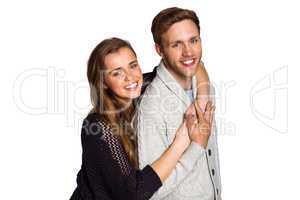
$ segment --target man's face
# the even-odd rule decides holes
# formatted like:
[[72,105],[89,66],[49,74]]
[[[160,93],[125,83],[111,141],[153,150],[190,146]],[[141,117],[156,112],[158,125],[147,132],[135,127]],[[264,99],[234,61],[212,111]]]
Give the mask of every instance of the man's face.
[[201,43],[200,38],[200,34],[195,23],[191,20],[182,20],[182,21],[175,23],[169,28],[167,32],[162,35],[162,46],[156,45],[156,49],[159,54],[163,59],[164,63],[166,67],[175,78],[180,81],[190,80],[193,75],[195,75],[197,65],[201,59],[202,53]]

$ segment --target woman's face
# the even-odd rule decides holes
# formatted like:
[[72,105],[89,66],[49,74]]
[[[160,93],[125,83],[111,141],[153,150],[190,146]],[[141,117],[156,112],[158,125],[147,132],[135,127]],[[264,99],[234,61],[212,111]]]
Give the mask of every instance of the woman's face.
[[104,78],[105,86],[109,88],[116,96],[120,100],[124,102],[128,102],[137,97],[140,96],[142,83],[143,79],[141,70],[136,57],[134,53],[130,49],[126,47],[121,47],[117,52],[106,55],[104,60],[105,68],[106,68]]

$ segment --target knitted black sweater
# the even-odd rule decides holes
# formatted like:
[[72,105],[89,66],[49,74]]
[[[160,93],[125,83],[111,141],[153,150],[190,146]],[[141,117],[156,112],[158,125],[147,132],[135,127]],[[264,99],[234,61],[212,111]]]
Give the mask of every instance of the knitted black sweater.
[[82,147],[82,165],[77,177],[77,187],[70,200],[80,199],[85,200],[143,200],[150,199],[154,192],[160,188],[162,184],[160,179],[153,169],[149,165],[141,170],[134,169],[130,163],[123,147],[119,140],[112,132],[108,126],[101,120],[99,115],[95,113],[89,114],[83,123],[81,135]]

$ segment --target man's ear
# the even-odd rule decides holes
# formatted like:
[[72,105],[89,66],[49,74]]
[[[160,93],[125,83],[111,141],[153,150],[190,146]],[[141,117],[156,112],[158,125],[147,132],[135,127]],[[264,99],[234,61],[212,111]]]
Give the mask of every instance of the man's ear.
[[158,53],[160,57],[164,57],[163,56],[162,48],[159,44],[155,43],[155,49],[157,53]]

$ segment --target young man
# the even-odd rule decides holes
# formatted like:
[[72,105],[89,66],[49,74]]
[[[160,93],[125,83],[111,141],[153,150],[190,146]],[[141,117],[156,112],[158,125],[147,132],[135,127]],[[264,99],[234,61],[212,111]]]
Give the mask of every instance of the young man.
[[[136,115],[136,126],[138,137],[138,144],[139,164],[141,168],[150,163],[153,163],[164,152],[174,139],[175,133],[182,121],[184,113],[190,104],[195,100],[196,94],[196,82],[195,75],[197,67],[201,61],[202,51],[201,46],[199,20],[197,16],[193,11],[179,8],[169,8],[162,11],[154,18],[151,28],[155,44],[156,51],[160,55],[162,59],[157,69],[156,76],[146,89],[139,106]],[[215,127],[213,127],[211,137],[205,137],[192,141],[180,160],[177,164],[175,169],[158,192],[157,191],[151,199],[186,200],[208,200],[221,199],[220,195],[221,191],[219,167],[217,142],[216,139]]]

